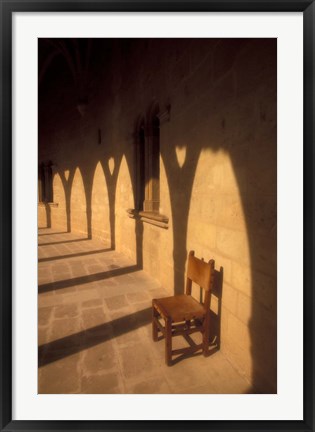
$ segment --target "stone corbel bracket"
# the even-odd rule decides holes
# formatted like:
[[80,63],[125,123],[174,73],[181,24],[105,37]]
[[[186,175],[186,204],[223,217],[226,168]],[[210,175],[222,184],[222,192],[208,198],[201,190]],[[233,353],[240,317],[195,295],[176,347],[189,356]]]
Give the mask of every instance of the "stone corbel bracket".
[[168,229],[168,225],[169,219],[168,217],[154,212],[138,211],[134,209],[126,209],[129,218],[141,220],[140,221],[142,222],[149,223],[149,224],[157,226],[161,228]]

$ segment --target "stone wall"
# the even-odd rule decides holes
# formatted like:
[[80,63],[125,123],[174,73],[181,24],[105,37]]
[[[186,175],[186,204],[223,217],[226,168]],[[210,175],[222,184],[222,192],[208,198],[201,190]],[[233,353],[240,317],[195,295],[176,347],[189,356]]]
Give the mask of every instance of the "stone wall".
[[[111,246],[133,258],[138,265],[163,284],[172,293],[183,292],[186,257],[189,249],[208,260],[214,257],[217,269],[223,268],[221,327],[221,350],[238,370],[246,376],[256,392],[276,393],[276,193],[277,158],[276,124],[276,39],[245,39],[175,40],[144,39],[138,40],[93,41],[91,62],[87,89],[89,101],[83,118],[76,109],[77,89],[63,59],[57,59],[48,70],[39,90],[39,161],[51,160],[54,165],[53,183],[55,204],[49,207],[49,220],[53,228],[78,232],[102,239],[106,246]],[[158,106],[161,115],[160,136],[160,213],[169,218],[168,228],[164,228],[144,222],[128,213],[126,209],[134,209],[136,196],[135,131],[140,117],[146,118],[153,105]],[[47,206],[39,205],[39,227],[47,224]],[[214,296],[213,310],[218,302]]]

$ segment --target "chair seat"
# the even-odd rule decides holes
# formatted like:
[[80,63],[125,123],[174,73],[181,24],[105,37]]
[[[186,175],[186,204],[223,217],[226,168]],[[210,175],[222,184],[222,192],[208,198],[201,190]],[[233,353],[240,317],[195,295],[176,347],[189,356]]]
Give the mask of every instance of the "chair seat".
[[190,295],[182,294],[184,295],[176,295],[171,297],[167,297],[153,300],[153,307],[155,307],[164,318],[170,318],[174,322],[179,322],[189,320],[196,318],[203,318],[205,315],[205,307],[201,304]]

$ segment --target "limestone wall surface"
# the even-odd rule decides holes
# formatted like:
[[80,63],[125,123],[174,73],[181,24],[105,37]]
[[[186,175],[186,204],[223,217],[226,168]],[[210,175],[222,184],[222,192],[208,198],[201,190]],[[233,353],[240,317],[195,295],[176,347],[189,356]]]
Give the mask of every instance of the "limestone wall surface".
[[[103,240],[106,247],[112,247],[126,254],[153,277],[159,280],[171,294],[183,292],[186,260],[189,249],[206,260],[215,259],[217,270],[223,269],[222,305],[220,321],[220,348],[236,369],[246,376],[256,392],[276,393],[277,309],[277,236],[277,107],[277,47],[275,39],[126,39],[126,40],[93,40],[86,90],[89,100],[83,117],[76,108],[78,89],[64,59],[58,57],[48,70],[39,88],[39,162],[53,161],[53,204],[39,205],[38,226],[50,226],[65,231],[80,232]],[[140,118],[146,119],[153,106],[158,107],[160,119],[160,213],[169,219],[167,228],[141,221],[140,215],[126,210],[135,209],[137,173],[136,156],[136,128]],[[217,309],[217,298],[213,295],[213,310]]]

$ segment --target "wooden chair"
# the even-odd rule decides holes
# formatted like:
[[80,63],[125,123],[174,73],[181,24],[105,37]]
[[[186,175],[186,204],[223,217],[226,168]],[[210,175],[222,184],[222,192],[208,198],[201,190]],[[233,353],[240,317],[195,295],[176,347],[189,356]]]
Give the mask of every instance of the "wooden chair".
[[[177,295],[169,297],[152,300],[152,334],[154,342],[158,340],[158,331],[162,333],[165,339],[165,361],[168,366],[172,366],[172,355],[193,353],[201,348],[204,355],[208,355],[209,339],[210,299],[214,278],[214,260],[211,260],[207,263],[200,259],[194,257],[194,251],[190,251],[188,257],[188,263],[186,285],[186,293],[182,295]],[[186,337],[191,334],[199,331],[203,334],[202,343],[191,347],[174,350],[172,350],[172,336],[182,335]],[[192,282],[197,283],[204,291],[204,302],[200,303],[192,297]],[[164,326],[160,323],[164,319]]]

